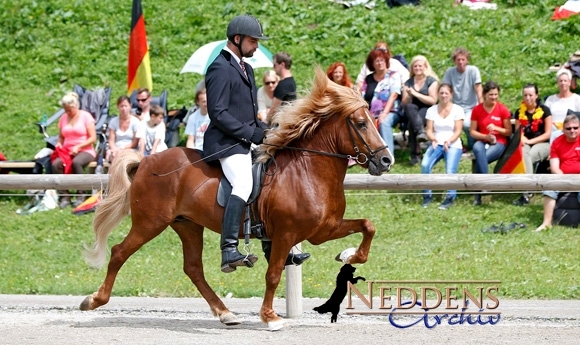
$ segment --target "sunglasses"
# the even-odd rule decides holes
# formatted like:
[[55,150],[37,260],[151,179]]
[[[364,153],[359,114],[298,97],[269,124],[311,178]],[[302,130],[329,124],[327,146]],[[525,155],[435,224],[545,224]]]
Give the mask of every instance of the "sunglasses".
[[264,84],[268,85],[272,85],[276,83],[275,81],[269,81],[264,83]]
[[387,51],[387,48],[375,48],[375,50],[383,51]]
[[580,128],[577,126],[573,126],[575,127],[565,127],[565,130],[569,131],[573,130],[577,130]]
[[148,98],[143,98],[145,99],[137,99],[137,102],[143,102],[147,101]]

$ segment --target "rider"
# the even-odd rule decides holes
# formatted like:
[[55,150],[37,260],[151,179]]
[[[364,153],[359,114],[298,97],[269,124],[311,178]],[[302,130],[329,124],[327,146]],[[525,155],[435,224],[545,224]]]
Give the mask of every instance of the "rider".
[[[255,17],[248,15],[241,15],[232,19],[227,28],[227,44],[208,68],[205,76],[208,111],[211,121],[204,135],[203,152],[207,162],[219,160],[224,174],[232,186],[232,191],[225,208],[221,232],[221,248],[222,254],[221,271],[227,273],[235,271],[238,266],[252,267],[258,258],[252,254],[241,254],[238,250],[238,238],[244,212],[253,187],[252,164],[250,149],[252,143],[258,145],[262,143],[266,125],[257,119],[257,91],[252,67],[241,59],[252,57],[257,48],[260,39],[268,39],[263,33],[261,24]],[[307,259],[308,257],[301,256],[294,259],[294,263],[298,264]]]

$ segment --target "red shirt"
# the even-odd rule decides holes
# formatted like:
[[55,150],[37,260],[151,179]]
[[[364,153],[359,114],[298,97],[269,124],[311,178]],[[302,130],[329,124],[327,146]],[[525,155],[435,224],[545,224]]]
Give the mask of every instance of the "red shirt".
[[580,174],[580,137],[575,141],[571,143],[567,141],[565,135],[561,135],[552,142],[551,147],[550,158],[558,158],[560,162],[560,168],[564,174]]
[[[499,127],[504,128],[504,120],[511,120],[511,114],[506,106],[499,102],[498,102],[489,114],[485,109],[482,103],[475,106],[472,111],[471,117],[471,121],[477,121],[477,131],[485,135],[490,134],[486,127],[490,124],[493,124]],[[496,137],[498,143],[505,145],[507,144],[507,137],[498,133],[495,133]]]

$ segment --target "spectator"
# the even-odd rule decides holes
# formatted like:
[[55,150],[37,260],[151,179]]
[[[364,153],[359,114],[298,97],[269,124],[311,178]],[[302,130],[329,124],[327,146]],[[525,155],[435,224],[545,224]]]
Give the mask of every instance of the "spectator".
[[263,86],[260,87],[257,92],[258,108],[258,117],[262,122],[266,123],[268,118],[268,114],[271,107],[274,95],[274,91],[278,84],[280,78],[279,77],[274,70],[269,70],[264,73],[263,78]]
[[[421,174],[430,174],[434,165],[443,158],[445,162],[445,170],[447,174],[453,174],[457,173],[458,168],[462,153],[462,144],[460,138],[462,131],[464,114],[463,110],[460,106],[453,104],[452,99],[453,91],[451,85],[447,84],[441,84],[438,89],[439,103],[430,107],[426,113],[427,127],[426,134],[431,143],[427,149],[421,163]],[[448,190],[445,198],[439,209],[445,210],[452,206],[456,197],[456,190]],[[431,190],[423,190],[423,207],[426,208],[432,201],[432,194]]]
[[394,140],[392,128],[400,122],[402,118],[399,112],[399,102],[398,97],[401,93],[401,86],[400,75],[396,72],[389,69],[389,65],[390,53],[386,50],[374,49],[369,54],[366,62],[368,69],[373,72],[366,76],[361,90],[364,99],[369,105],[370,112],[378,122],[379,131],[391,152],[394,152]]
[[186,147],[203,151],[203,143],[205,131],[206,131],[210,122],[210,119],[208,115],[206,89],[202,89],[197,91],[195,97],[195,102],[197,106],[197,109],[188,119],[185,131],[187,138]]
[[[488,165],[498,159],[504,151],[509,137],[512,133],[512,126],[510,121],[511,115],[507,107],[498,101],[499,97],[500,88],[498,84],[492,81],[487,81],[483,88],[483,102],[474,107],[471,115],[470,132],[471,137],[476,141],[473,147],[473,152],[475,156],[475,174],[486,174],[490,171]],[[481,194],[476,194],[473,205],[481,205]]]
[[[403,83],[409,79],[409,70],[398,60],[392,57],[392,54],[386,42],[380,42],[376,43],[374,49],[379,50],[386,51],[389,55],[389,61],[388,65],[390,70],[398,72],[401,77],[401,87]],[[356,80],[356,89],[361,90],[363,84],[366,77],[367,76],[372,73],[365,62],[361,68],[360,72]]]
[[476,139],[470,136],[471,128],[470,123],[472,110],[475,106],[483,101],[480,70],[476,67],[469,64],[470,54],[468,50],[460,47],[455,49],[452,54],[452,59],[456,66],[447,69],[443,78],[442,82],[452,85],[453,89],[453,102],[463,108],[465,113],[464,130],[467,136],[467,150],[471,150]]
[[[550,169],[552,174],[580,174],[580,156],[578,153],[580,150],[579,134],[580,122],[577,116],[572,114],[566,116],[563,122],[563,131],[564,135],[555,139],[551,146],[550,155]],[[555,206],[558,195],[558,191],[543,191],[543,223],[534,231],[538,232],[546,229],[552,227],[552,220]]]
[[109,148],[106,154],[106,161],[111,162],[122,150],[138,150],[139,139],[136,137],[141,125],[139,119],[136,117],[131,115],[131,107],[130,100],[127,96],[123,95],[117,99],[117,108],[119,111],[119,116],[111,119],[108,128],[108,142]]
[[409,125],[409,141],[411,160],[411,165],[419,164],[421,153],[421,146],[418,144],[429,140],[425,132],[425,118],[427,110],[437,102],[438,78],[432,69],[426,57],[419,55],[412,58],[410,66],[411,66],[410,78],[404,83],[402,103],[403,105],[403,115],[407,118]]
[[[535,163],[548,159],[550,152],[550,146],[549,142],[552,130],[552,116],[549,108],[541,104],[539,99],[537,86],[533,84],[526,84],[523,89],[523,101],[519,109],[515,112],[516,116],[516,123],[515,128],[520,128],[523,135],[521,138],[523,153],[523,159],[526,173],[530,174],[534,173],[534,167]],[[514,205],[522,206],[528,204],[531,197],[531,193],[524,193],[520,198],[514,201]]]
[[334,82],[338,84],[349,88],[353,88],[353,84],[351,79],[348,73],[345,65],[341,62],[335,62],[328,68],[327,73],[328,78]]
[[135,115],[143,124],[148,121],[150,117],[150,110],[151,96],[150,91],[146,88],[139,88],[136,92],[136,98],[138,106],[136,110]]
[[552,132],[550,142],[553,142],[554,139],[562,134],[563,121],[567,114],[568,110],[576,111],[576,112],[580,111],[580,95],[573,93],[570,89],[572,78],[572,74],[570,70],[563,68],[556,73],[556,78],[559,90],[558,94],[552,95],[546,99],[545,104],[550,110],[552,114]]
[[194,103],[189,109],[182,121],[183,123],[187,124],[190,116],[195,112],[198,110],[198,106],[195,102],[195,98],[199,90],[206,90],[205,85],[205,79],[203,79],[197,83],[195,88],[194,97]]
[[280,52],[275,54],[273,58],[274,62],[274,69],[276,73],[280,78],[280,80],[274,91],[274,96],[268,116],[267,124],[271,124],[271,118],[279,106],[284,102],[291,102],[297,98],[296,91],[296,84],[294,79],[290,70],[292,63],[292,58],[287,52]]
[[140,132],[137,136],[140,139],[139,144],[139,153],[144,156],[146,156],[167,150],[167,146],[165,142],[165,135],[166,129],[164,119],[165,111],[160,105],[153,105],[150,109],[150,120],[142,124]]
[[[65,112],[59,120],[59,134],[52,158],[52,173],[57,174],[69,173],[78,174],[83,174],[86,166],[95,159],[96,155],[93,145],[96,140],[95,120],[91,114],[83,110],[78,109],[80,105],[78,94],[71,92],[64,95],[60,102]],[[68,190],[60,190],[60,208],[65,208],[71,204],[71,199]],[[77,191],[78,195],[73,205],[75,207],[81,204],[85,199],[84,195],[86,191]]]

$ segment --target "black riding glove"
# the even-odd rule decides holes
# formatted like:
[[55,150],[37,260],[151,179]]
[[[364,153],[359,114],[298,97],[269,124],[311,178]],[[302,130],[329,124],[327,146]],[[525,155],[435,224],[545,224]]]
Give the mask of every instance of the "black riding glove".
[[264,136],[264,129],[260,128],[261,127],[256,127],[254,130],[254,132],[250,140],[253,143],[257,145],[261,144],[263,142]]

